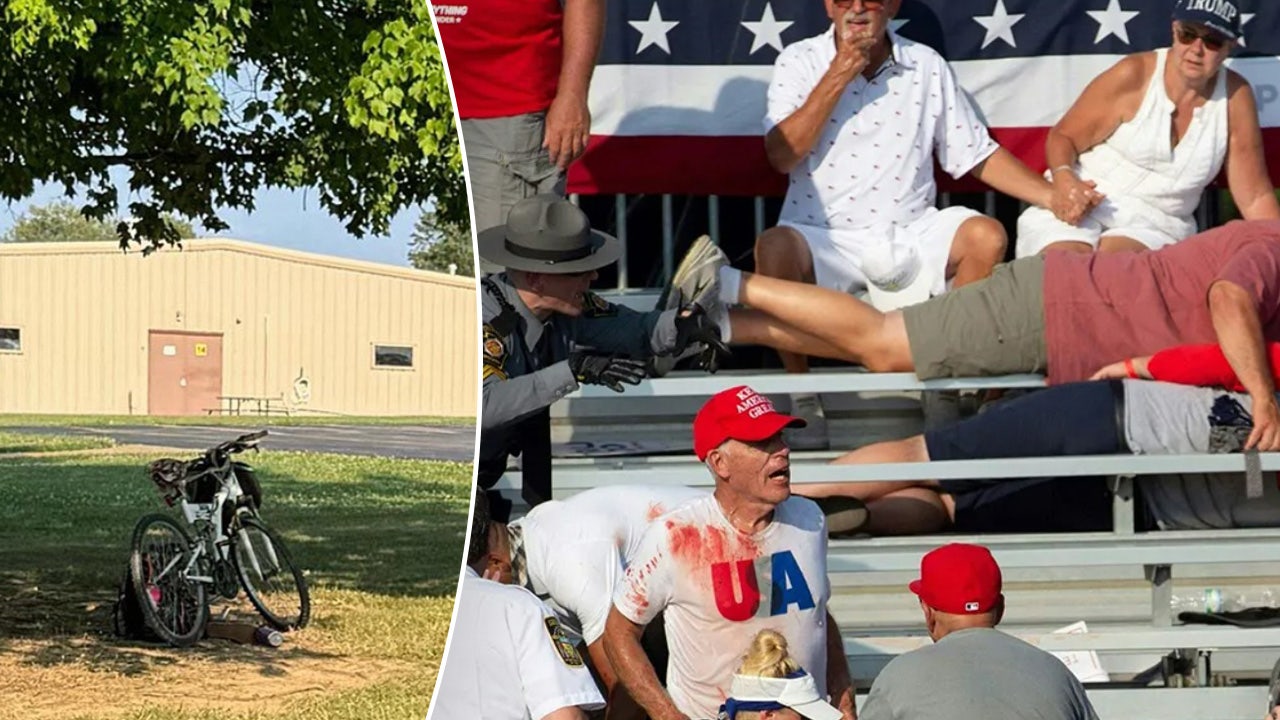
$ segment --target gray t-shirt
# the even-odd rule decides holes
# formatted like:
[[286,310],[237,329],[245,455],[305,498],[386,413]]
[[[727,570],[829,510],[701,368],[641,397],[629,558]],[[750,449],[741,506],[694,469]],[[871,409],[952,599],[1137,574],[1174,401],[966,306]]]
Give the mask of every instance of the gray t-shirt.
[[1098,720],[1081,684],[1058,658],[1021,640],[994,629],[974,628],[952,632],[935,644],[904,654],[890,662],[874,681],[868,697],[858,714],[860,720],[975,720],[1010,719],[1065,720]]
[[[1139,479],[1142,496],[1158,526],[1164,529],[1197,529],[1280,526],[1280,490],[1272,473],[1265,473],[1262,498],[1248,498],[1243,473],[1187,474],[1144,476]],[[1210,417],[1215,402],[1224,396],[1237,401],[1246,412],[1252,409],[1249,395],[1216,389],[1140,380],[1125,380],[1125,433],[1131,450],[1137,454],[1191,454],[1209,452]]]

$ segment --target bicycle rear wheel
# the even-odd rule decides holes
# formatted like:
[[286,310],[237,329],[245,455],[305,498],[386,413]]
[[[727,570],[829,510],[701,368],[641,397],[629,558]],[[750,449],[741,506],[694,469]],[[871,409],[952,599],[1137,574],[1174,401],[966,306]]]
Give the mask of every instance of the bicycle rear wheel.
[[170,517],[158,513],[142,517],[135,526],[131,547],[130,566],[133,589],[147,624],[161,639],[175,646],[190,646],[202,636],[208,617],[208,607],[204,583],[187,579],[186,573],[191,560],[191,540],[185,529]]
[[309,620],[310,606],[308,585],[304,576],[294,563],[282,539],[260,519],[249,515],[241,515],[241,530],[235,536],[232,552],[233,562],[249,600],[269,624],[280,631],[303,628]]

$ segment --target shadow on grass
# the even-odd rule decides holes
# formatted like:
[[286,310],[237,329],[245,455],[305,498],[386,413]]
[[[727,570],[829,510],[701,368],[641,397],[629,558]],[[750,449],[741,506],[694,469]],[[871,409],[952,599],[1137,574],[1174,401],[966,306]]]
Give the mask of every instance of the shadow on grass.
[[[469,464],[289,453],[265,453],[252,459],[264,490],[263,517],[283,535],[297,564],[302,567],[313,587],[347,589],[382,596],[442,597],[454,593],[464,539],[471,477]],[[132,528],[142,514],[166,511],[142,471],[149,458],[134,456],[0,461],[0,653],[18,639],[97,638],[99,651],[118,650],[112,662],[126,669],[135,650],[111,636],[111,607],[127,564]],[[48,658],[59,658],[58,649],[48,649]]]
[[199,660],[254,666],[254,672],[264,678],[283,677],[289,674],[288,663],[306,660],[328,660],[341,658],[341,655],[287,644],[279,648],[239,645],[225,641],[205,640],[193,646],[179,650],[161,644],[111,639],[105,641],[49,644],[37,647],[26,654],[22,661],[24,665],[48,668],[70,665],[93,672],[104,672],[130,677],[138,677],[161,668],[177,666]]

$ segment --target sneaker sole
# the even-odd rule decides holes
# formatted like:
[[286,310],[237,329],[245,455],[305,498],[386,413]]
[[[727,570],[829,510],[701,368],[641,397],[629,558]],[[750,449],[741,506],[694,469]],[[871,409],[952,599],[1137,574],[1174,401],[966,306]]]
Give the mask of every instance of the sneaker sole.
[[[714,274],[710,279],[698,278],[698,274],[709,264],[718,264],[720,254],[718,249],[711,241],[709,236],[703,234],[695,240],[680,262],[660,297],[657,305],[659,309],[670,309],[676,306],[669,303],[673,292],[678,292],[679,304],[700,301],[709,289],[714,286],[715,278]],[[687,288],[689,283],[700,279],[706,280]]]

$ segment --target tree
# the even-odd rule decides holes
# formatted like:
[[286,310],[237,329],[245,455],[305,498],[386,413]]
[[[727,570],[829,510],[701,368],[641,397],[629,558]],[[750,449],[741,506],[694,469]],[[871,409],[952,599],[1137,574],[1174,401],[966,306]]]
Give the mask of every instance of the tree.
[[[118,241],[117,228],[119,224],[130,224],[127,220],[113,219],[109,221],[84,216],[73,204],[66,202],[57,202],[31,208],[0,238],[0,242],[61,242]],[[179,238],[194,238],[194,230],[189,223],[166,216],[165,221],[170,223]]]
[[474,254],[469,222],[459,222],[438,216],[434,211],[425,211],[416,223],[411,238],[409,260],[415,268],[449,273],[452,264],[456,274],[472,277],[475,273]]
[[[253,192],[261,187],[318,188],[319,203],[355,236],[387,233],[390,218],[402,208],[433,201],[443,219],[467,218],[466,194],[448,87],[426,2],[419,0],[236,0],[65,3],[58,0],[6,0],[0,22],[0,96],[6,99],[0,125],[0,198],[22,199],[41,182],[87,188],[82,212],[100,220],[125,213],[135,220],[117,227],[122,247],[138,241],[146,250],[179,240],[177,229],[164,221],[165,212],[194,219],[213,233],[225,229],[218,207],[253,209]],[[123,213],[108,171],[125,167],[132,201]]]

